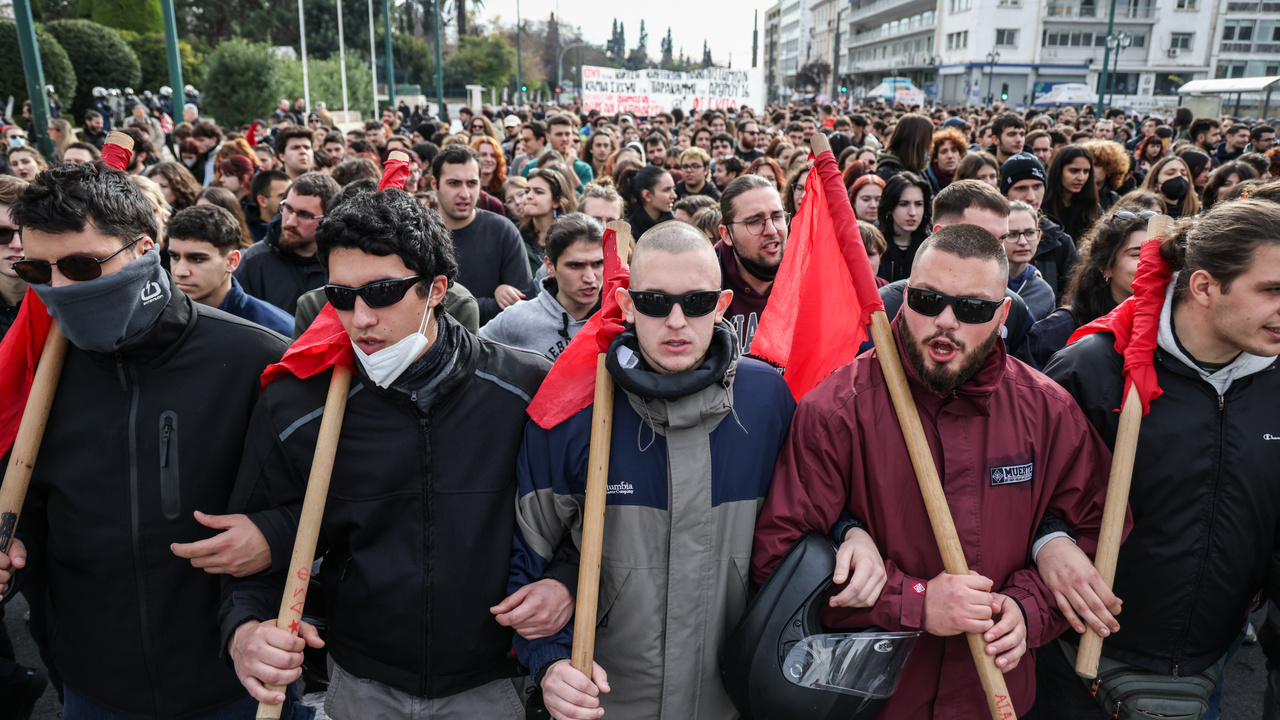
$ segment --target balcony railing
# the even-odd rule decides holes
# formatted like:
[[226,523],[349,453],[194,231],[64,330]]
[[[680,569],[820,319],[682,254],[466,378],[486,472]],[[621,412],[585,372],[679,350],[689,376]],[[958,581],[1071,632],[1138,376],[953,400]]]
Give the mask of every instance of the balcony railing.
[[864,1],[859,4],[854,4],[847,12],[846,18],[854,21],[896,8],[908,5],[916,2],[916,0],[874,0]]
[[878,40],[889,39],[935,29],[936,25],[935,19],[900,28],[895,32],[891,32],[881,26],[874,29],[853,35],[849,40],[849,44],[854,46]]
[[1269,13],[1280,13],[1280,2],[1227,2],[1227,12],[1243,12],[1254,13],[1258,12]]
[[1257,42],[1259,43],[1225,41],[1221,43],[1220,51],[1226,53],[1247,53],[1270,54],[1280,54],[1280,43],[1272,42]]
[[[1109,7],[1105,5],[1048,4],[1046,8],[1046,17],[1050,19],[1068,19],[1093,21],[1098,20],[1107,20]],[[1157,16],[1157,8],[1152,5],[1144,5],[1130,6],[1116,5],[1115,10],[1115,19],[1123,21],[1154,21]]]

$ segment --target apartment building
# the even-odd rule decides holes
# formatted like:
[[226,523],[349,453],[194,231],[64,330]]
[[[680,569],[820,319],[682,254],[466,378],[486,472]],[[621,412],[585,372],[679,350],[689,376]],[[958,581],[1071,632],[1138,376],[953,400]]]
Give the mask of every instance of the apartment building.
[[781,76],[779,50],[780,52],[780,23],[782,4],[780,0],[766,9],[763,36],[763,67],[765,72],[766,96],[769,101],[776,101],[780,98]]
[[[1214,78],[1238,78],[1280,75],[1280,2],[1268,2],[1225,0],[1217,0],[1217,19],[1212,34],[1205,39],[1210,47],[1210,64]],[[1203,0],[1210,3],[1216,0]]]

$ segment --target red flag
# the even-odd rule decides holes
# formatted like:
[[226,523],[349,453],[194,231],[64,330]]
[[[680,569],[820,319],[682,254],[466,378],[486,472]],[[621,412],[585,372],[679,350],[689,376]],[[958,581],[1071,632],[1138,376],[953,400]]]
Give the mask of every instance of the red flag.
[[[101,151],[101,160],[106,166],[126,172],[133,154],[132,150],[133,142],[129,136],[119,131],[115,131],[110,134]],[[127,146],[120,144],[128,142]]]
[[541,427],[549,429],[563,422],[591,404],[593,400],[598,355],[606,351],[613,340],[623,329],[624,323],[622,312],[616,300],[616,289],[629,287],[629,268],[621,263],[617,250],[616,233],[611,228],[604,233],[605,275],[601,310],[593,315],[557,359],[528,407],[528,414]]
[[377,189],[381,191],[389,187],[403,189],[408,176],[410,172],[409,157],[404,151],[395,150],[388,154],[384,167],[383,175]]
[[0,456],[8,452],[16,437],[27,398],[30,394],[37,365],[48,334],[53,322],[45,307],[32,290],[28,287],[15,322],[0,342],[0,358],[4,358],[4,362],[0,363],[0,396],[13,399],[0,404]]
[[354,371],[354,349],[346,331],[332,306],[327,303],[307,330],[288,348],[280,362],[267,367],[260,378],[263,388],[282,375],[291,374],[301,379],[308,378],[339,364]]
[[829,149],[818,155],[811,176],[818,175],[820,182],[809,182],[801,209],[792,224],[784,258],[752,344],[752,354],[785,368],[784,377],[798,400],[833,371],[853,360],[866,337],[866,328],[872,312],[883,307],[863,243],[833,155]]
[[1154,366],[1154,353],[1157,343],[1159,320],[1166,298],[1168,284],[1172,278],[1173,270],[1160,254],[1161,238],[1152,238],[1141,245],[1139,265],[1133,284],[1134,295],[1119,305],[1108,314],[1076,330],[1069,340],[1069,344],[1095,332],[1109,332],[1114,335],[1114,349],[1124,356],[1125,398],[1131,385],[1136,385],[1142,403],[1144,416],[1150,411],[1150,403],[1162,394]]
[[257,136],[257,131],[259,127],[259,123],[255,121],[249,128],[246,134],[246,141],[251,147],[258,145]]

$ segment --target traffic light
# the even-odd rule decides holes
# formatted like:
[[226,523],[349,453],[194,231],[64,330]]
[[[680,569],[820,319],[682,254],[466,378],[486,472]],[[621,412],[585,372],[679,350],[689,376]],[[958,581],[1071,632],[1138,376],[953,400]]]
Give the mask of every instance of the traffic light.
[[848,88],[847,86],[842,84],[840,87],[840,92],[842,93],[846,93],[848,92]]
[[1002,86],[1001,97],[1002,101],[1007,101],[1009,96],[1008,93],[1009,87],[1008,83],[1003,83]]
[[528,86],[526,85],[522,85],[521,87],[521,91],[523,92],[527,92],[528,90]]

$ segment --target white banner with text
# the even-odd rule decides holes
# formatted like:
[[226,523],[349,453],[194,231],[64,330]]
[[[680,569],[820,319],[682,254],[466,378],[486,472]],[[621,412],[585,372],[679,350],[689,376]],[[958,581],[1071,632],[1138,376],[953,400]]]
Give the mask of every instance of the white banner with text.
[[761,112],[764,106],[764,76],[762,68],[738,70],[721,68],[708,68],[692,72],[675,72],[658,69],[647,69],[635,71],[595,66],[582,66],[582,95],[584,112],[595,110],[607,115],[625,113],[640,116],[650,116],[680,108],[687,113],[746,106]]

